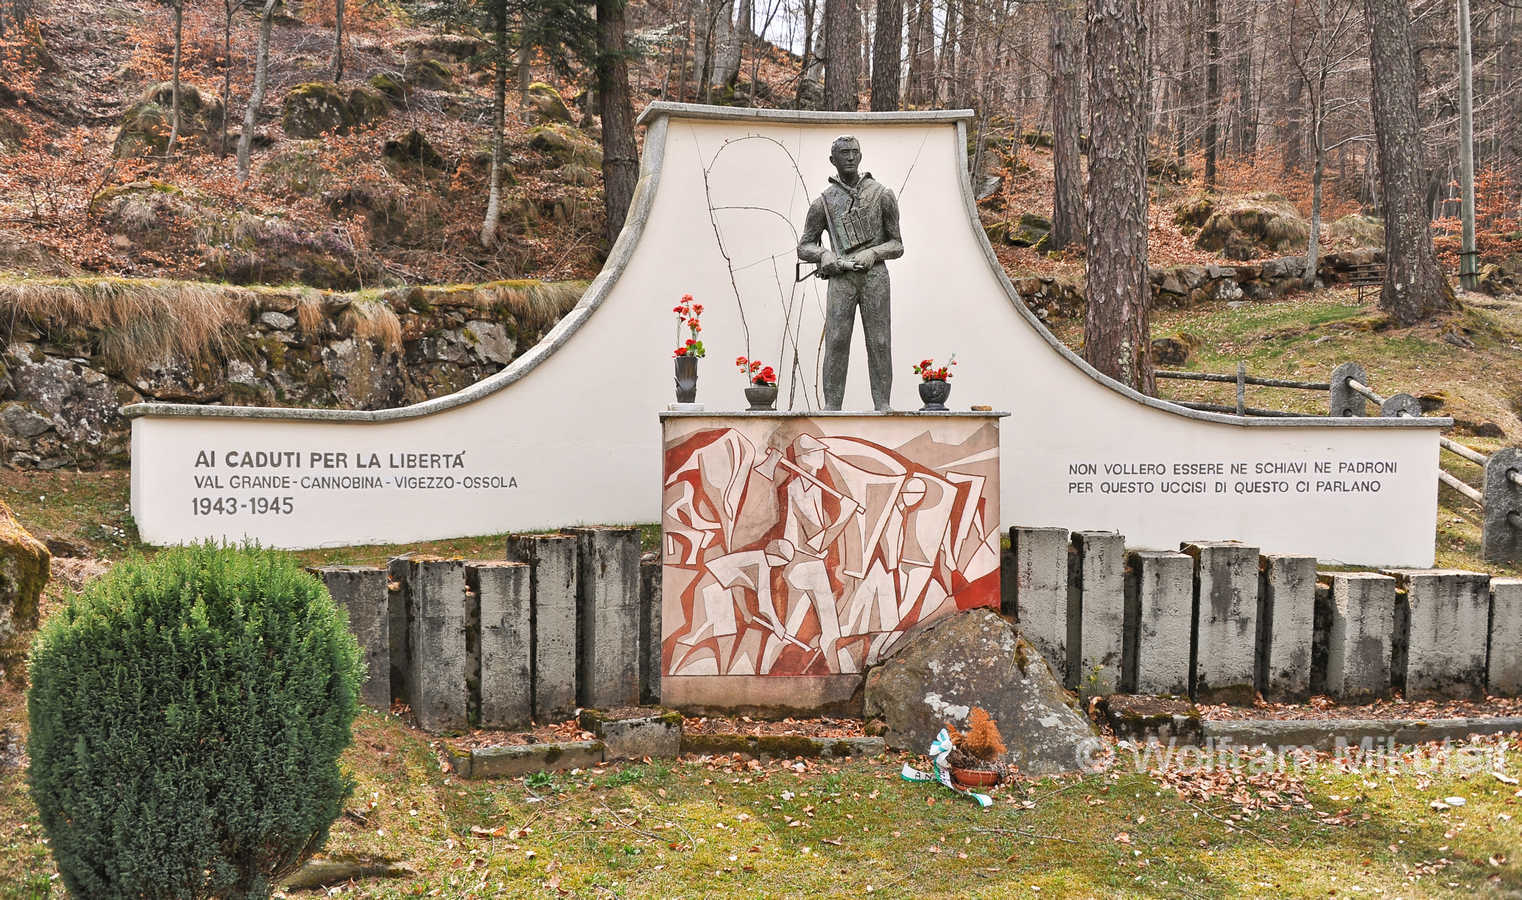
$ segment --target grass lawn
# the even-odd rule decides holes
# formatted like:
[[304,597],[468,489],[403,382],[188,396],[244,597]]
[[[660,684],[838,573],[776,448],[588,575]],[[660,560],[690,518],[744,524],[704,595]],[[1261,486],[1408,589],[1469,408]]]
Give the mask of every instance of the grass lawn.
[[[1219,772],[1194,779],[1139,772],[1127,764],[1109,774],[1031,781],[996,792],[996,804],[985,811],[935,785],[902,782],[899,756],[832,766],[719,760],[630,765],[496,782],[460,782],[440,770],[434,746],[390,716],[364,713],[345,761],[358,786],[324,853],[399,862],[415,873],[407,878],[363,880],[338,892],[353,897],[863,897],[1317,896],[1468,897],[1522,890],[1522,800],[1516,787],[1490,775],[1355,774],[1324,760],[1295,778],[1228,778]],[[21,773],[0,778],[0,899],[62,897]],[[1513,741],[1500,751],[1506,772],[1522,770],[1522,752]],[[1438,812],[1429,803],[1463,796],[1465,805]]]

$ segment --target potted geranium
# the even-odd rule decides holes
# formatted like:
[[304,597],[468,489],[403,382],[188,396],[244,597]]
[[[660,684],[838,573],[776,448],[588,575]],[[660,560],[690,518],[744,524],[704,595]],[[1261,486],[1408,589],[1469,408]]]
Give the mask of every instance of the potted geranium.
[[945,401],[949,396],[951,387],[948,381],[952,376],[951,368],[957,364],[954,353],[947,363],[937,366],[932,358],[926,358],[913,366],[914,373],[920,375],[919,393],[923,402],[922,411],[946,411]]
[[[695,403],[697,378],[697,360],[706,355],[700,335],[701,329],[700,319],[704,306],[694,302],[692,295],[683,295],[680,303],[672,309],[678,320],[678,340],[683,342],[674,350],[676,398],[679,403]],[[684,341],[681,336],[684,327],[689,335]]]
[[774,368],[758,360],[751,360],[744,356],[738,356],[736,360],[736,366],[748,382],[744,390],[752,411],[772,410],[777,396],[777,378]]
[[1002,760],[1007,751],[994,721],[985,709],[975,706],[969,714],[967,731],[961,733],[950,723],[945,726],[954,747],[946,757],[953,781],[962,788],[985,788],[995,786],[1003,779],[1006,769]]

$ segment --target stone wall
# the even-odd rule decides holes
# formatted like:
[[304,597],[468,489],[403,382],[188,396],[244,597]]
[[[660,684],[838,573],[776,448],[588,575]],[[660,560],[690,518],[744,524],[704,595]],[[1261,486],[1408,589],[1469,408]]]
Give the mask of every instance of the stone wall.
[[[1304,256],[1290,256],[1255,262],[1224,265],[1183,265],[1164,268],[1151,268],[1149,273],[1154,307],[1187,308],[1214,302],[1249,302],[1275,299],[1301,288],[1305,261]],[[1072,280],[1046,277],[1013,278],[1013,284],[1029,308],[1044,320],[1052,318],[1082,318],[1085,306],[1083,286]],[[1383,262],[1383,250],[1355,249],[1325,255],[1318,262],[1318,282],[1325,286],[1347,283],[1354,267]]]
[[399,288],[367,293],[329,293],[303,288],[253,288],[181,282],[72,279],[0,283],[0,461],[18,468],[95,467],[126,464],[130,426],[118,413],[122,405],[143,401],[381,410],[454,392],[497,372],[530,346],[580,298],[583,283],[498,282],[468,286]]

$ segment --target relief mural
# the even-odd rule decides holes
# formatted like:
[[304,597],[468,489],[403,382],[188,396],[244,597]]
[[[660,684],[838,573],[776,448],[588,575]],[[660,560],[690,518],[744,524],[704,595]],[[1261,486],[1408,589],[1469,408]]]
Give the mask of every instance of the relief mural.
[[688,431],[667,428],[663,503],[663,671],[668,676],[717,675],[813,676],[858,673],[878,660],[909,628],[954,610],[999,604],[998,425],[983,419],[965,419],[964,441],[943,444],[926,427],[909,429],[914,437],[885,446],[855,437],[831,436],[832,419],[759,419],[752,427],[713,427],[713,420]]

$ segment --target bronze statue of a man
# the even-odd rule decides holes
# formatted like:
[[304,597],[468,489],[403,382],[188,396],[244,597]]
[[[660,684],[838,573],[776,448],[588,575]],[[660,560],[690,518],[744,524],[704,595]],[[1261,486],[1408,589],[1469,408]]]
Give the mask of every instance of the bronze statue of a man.
[[[890,282],[884,261],[903,256],[897,200],[893,192],[859,169],[862,155],[859,143],[853,136],[841,136],[831,144],[830,160],[838,172],[825,190],[810,206],[797,252],[800,259],[818,264],[816,275],[828,280],[823,369],[825,409],[841,410],[856,310],[860,306],[868,358],[870,387],[875,410],[890,410],[891,383]],[[827,249],[820,240],[827,231],[830,239]]]

